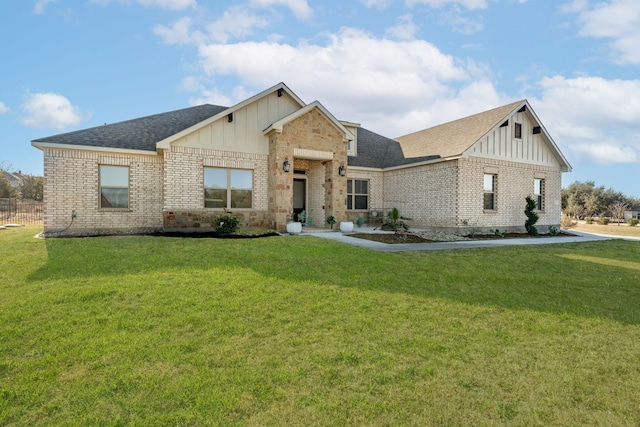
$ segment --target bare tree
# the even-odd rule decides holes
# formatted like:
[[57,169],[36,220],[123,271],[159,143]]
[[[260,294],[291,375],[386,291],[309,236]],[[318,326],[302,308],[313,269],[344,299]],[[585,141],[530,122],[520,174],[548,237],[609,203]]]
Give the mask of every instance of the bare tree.
[[612,217],[616,219],[618,223],[618,227],[620,224],[620,220],[624,218],[624,212],[628,209],[629,205],[628,204],[621,201],[616,201],[608,206],[608,210]]

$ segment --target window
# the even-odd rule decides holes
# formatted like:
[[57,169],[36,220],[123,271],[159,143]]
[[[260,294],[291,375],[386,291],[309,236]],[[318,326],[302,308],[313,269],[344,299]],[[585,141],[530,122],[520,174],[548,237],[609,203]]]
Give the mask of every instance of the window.
[[544,198],[545,184],[544,179],[534,179],[534,198],[537,204],[537,210],[542,211],[544,210]]
[[347,182],[347,210],[368,210],[368,180],[362,180],[349,179]]
[[124,166],[113,166],[99,165],[100,201],[100,208],[116,208],[125,209],[129,207],[129,167]]
[[205,208],[252,208],[252,200],[253,174],[251,170],[228,169],[204,167],[204,200]]
[[495,210],[495,197],[496,179],[496,175],[490,174],[484,174],[484,210]]
[[519,123],[514,123],[514,138],[519,139],[523,138],[522,137],[522,125]]

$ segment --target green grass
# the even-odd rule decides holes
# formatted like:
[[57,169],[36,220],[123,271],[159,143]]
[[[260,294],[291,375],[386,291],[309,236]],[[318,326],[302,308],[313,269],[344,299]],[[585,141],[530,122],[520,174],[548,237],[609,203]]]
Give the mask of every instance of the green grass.
[[141,236],[42,240],[32,238],[38,227],[0,230],[0,425],[395,425],[559,425],[640,426],[640,242],[614,241],[432,252],[379,253],[308,236],[233,240],[163,238]]

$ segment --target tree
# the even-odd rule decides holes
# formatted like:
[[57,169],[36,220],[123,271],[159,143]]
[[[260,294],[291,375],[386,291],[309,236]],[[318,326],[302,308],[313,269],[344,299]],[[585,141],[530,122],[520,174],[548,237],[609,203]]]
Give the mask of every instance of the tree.
[[3,170],[0,169],[0,198],[9,198],[14,197],[14,190],[5,174]]
[[41,201],[43,200],[43,178],[38,176],[30,175],[23,175],[21,182],[19,186],[20,197],[23,199],[27,199]]
[[590,216],[602,214],[611,205],[617,202],[621,202],[629,204],[632,201],[621,193],[610,188],[606,189],[602,186],[597,187],[593,181],[580,182],[576,181],[568,186],[567,188],[562,190],[561,195],[562,210],[578,218],[582,217],[583,215]]
[[528,234],[532,236],[538,236],[538,231],[534,224],[538,221],[539,215],[535,211],[537,207],[537,201],[530,196],[526,196],[526,204],[524,212],[527,218],[525,224],[525,228]]
[[618,227],[620,224],[620,220],[624,218],[624,212],[628,209],[629,205],[628,204],[621,201],[617,201],[608,206],[608,208],[609,212],[613,218],[617,220]]

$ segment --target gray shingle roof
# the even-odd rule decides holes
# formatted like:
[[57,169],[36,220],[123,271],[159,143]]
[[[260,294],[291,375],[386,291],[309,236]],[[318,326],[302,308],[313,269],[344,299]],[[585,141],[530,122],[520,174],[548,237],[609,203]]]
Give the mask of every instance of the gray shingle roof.
[[63,144],[151,151],[156,151],[156,143],[215,115],[227,109],[227,107],[207,104],[120,122],[33,140],[34,143],[42,142]]
[[357,129],[357,156],[349,156],[347,165],[356,166],[378,168],[384,168],[409,164],[423,161],[436,159],[441,157],[437,155],[411,158],[405,158],[400,145],[397,141],[385,137],[368,130],[361,127]]

